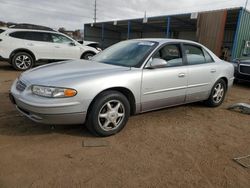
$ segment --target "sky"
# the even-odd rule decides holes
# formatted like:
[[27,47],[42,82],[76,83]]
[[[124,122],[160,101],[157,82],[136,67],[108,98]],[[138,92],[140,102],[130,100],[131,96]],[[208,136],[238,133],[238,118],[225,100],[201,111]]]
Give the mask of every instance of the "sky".
[[[67,29],[83,29],[84,23],[89,23],[93,22],[94,12],[94,0],[0,0],[0,21],[23,23],[29,23],[42,25],[57,29],[60,27],[64,27]],[[97,0],[97,21],[104,21],[125,19],[132,18],[139,18],[144,17],[144,13],[146,10],[148,16],[154,16],[171,14],[175,13],[196,12],[204,10],[209,10],[225,8],[240,7],[240,6],[244,7],[246,0],[153,0]],[[249,1],[247,8],[250,9],[250,0]]]

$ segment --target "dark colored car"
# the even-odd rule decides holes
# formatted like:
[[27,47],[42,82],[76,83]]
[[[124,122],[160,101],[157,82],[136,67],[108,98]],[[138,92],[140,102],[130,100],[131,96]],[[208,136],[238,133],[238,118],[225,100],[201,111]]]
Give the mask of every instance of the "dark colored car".
[[250,82],[250,57],[245,57],[243,58],[237,59],[233,61],[233,63],[235,70],[234,77],[235,75],[235,79],[236,83],[238,81],[246,81]]

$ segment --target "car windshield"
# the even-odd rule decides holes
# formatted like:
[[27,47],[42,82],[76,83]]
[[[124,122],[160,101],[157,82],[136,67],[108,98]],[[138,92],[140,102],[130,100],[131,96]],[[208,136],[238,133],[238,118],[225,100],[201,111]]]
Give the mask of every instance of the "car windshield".
[[149,41],[129,40],[131,41],[126,41],[120,42],[108,48],[102,52],[92,58],[92,60],[108,64],[123,66],[130,67],[140,67],[143,62],[147,56],[157,45],[157,44],[158,43]]

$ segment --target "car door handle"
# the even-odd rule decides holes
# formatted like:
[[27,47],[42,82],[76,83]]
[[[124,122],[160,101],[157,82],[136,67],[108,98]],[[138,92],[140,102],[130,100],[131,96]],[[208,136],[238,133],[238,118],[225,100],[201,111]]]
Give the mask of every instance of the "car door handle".
[[211,69],[210,71],[211,73],[215,73],[216,71],[216,69]]
[[185,73],[179,73],[178,77],[181,77],[179,78],[184,77],[185,77]]

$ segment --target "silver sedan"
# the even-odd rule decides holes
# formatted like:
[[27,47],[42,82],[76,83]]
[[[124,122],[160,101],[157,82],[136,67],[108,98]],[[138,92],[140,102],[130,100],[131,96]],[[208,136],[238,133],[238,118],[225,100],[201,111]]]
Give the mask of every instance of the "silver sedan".
[[10,98],[20,112],[35,122],[50,124],[85,124],[92,133],[102,136],[107,136],[112,135],[120,131],[126,124],[130,115],[177,105],[199,101],[204,101],[205,104],[211,107],[219,106],[223,102],[227,90],[232,86],[234,78],[234,70],[233,65],[220,59],[213,53],[203,45],[191,41],[171,39],[138,39],[120,42],[114,45],[97,55],[91,60],[74,60],[55,63],[38,67],[22,73],[20,77],[15,80],[11,88]]

